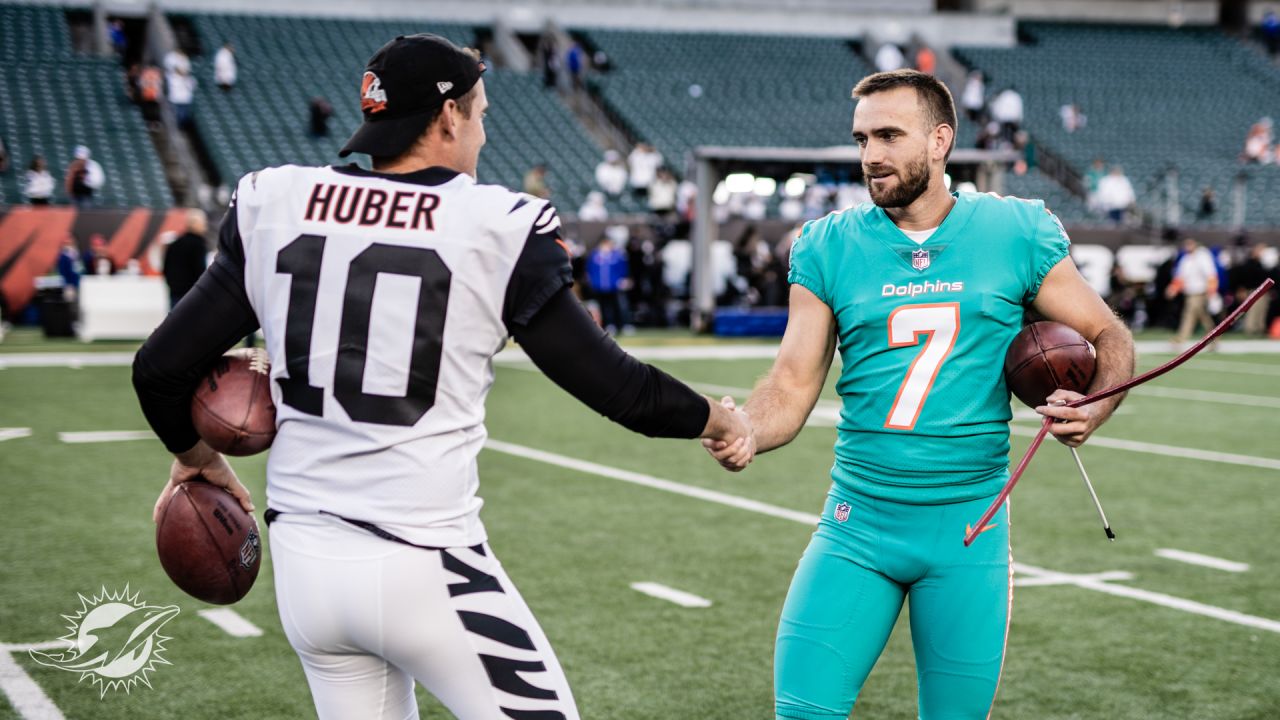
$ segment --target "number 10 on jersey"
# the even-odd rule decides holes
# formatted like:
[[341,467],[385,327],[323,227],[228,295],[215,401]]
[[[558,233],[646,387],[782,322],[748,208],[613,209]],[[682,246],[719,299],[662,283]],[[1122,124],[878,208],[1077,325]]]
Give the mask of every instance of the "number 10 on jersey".
[[[332,385],[334,397],[353,421],[412,427],[434,405],[442,352],[445,318],[452,273],[433,249],[374,243],[351,260],[343,293],[336,362]],[[292,276],[284,342],[287,377],[279,379],[283,402],[301,412],[323,416],[323,387],[313,385],[310,376],[313,331],[326,236],[304,235],[296,237],[278,253],[276,272]],[[379,274],[400,275],[420,279],[406,395],[394,396],[365,393],[363,386],[367,359],[374,294]]]
[[888,338],[891,349],[919,345],[924,335],[923,346],[912,361],[900,386],[884,426],[891,429],[913,430],[929,393],[942,365],[954,347],[960,324],[959,304],[953,303],[907,305],[898,307],[891,312],[888,321]]

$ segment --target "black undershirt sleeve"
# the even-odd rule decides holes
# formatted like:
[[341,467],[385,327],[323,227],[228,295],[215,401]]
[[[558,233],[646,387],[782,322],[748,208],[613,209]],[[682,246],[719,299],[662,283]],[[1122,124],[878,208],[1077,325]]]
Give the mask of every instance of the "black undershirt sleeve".
[[244,281],[244,254],[233,201],[220,230],[219,251],[216,259],[139,350],[134,359],[132,379],[144,416],[169,451],[179,453],[190,449],[200,440],[191,421],[191,397],[197,385],[223,354],[260,326],[247,297]]
[[625,352],[599,328],[567,287],[562,287],[541,305],[526,324],[513,326],[513,336],[537,367],[558,385],[589,407],[630,430],[652,437],[698,438],[706,425],[710,410],[704,398],[682,383],[657,368],[639,361]]

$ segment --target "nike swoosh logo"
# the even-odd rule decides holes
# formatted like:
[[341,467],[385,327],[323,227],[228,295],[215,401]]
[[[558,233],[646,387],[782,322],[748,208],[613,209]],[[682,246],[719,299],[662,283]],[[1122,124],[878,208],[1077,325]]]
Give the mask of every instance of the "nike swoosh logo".
[[[985,526],[976,534],[980,534],[979,535],[987,531],[998,527],[998,523],[993,523]],[[972,528],[970,524],[966,524],[966,537],[972,532]]]

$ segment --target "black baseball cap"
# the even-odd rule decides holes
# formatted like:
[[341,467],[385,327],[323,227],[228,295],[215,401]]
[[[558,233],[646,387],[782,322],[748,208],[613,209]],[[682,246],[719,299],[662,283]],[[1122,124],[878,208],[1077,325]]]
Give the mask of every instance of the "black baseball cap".
[[486,68],[484,63],[444,38],[433,34],[422,33],[398,37],[381,47],[368,61],[361,83],[361,106],[364,120],[339,153],[342,158],[354,152],[380,157],[393,157],[402,154],[426,130],[428,119],[449,99],[458,100],[473,88]]

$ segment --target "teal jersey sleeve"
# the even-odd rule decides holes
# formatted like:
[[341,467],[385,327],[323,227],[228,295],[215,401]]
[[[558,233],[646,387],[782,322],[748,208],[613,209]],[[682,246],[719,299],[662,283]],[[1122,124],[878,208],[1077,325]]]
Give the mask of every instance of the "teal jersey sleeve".
[[804,224],[800,236],[792,243],[788,281],[792,284],[799,284],[812,292],[822,301],[830,306],[830,300],[824,281],[823,257],[819,246],[822,240],[821,236],[828,224],[823,221],[812,221]]
[[1036,297],[1045,277],[1054,266],[1069,254],[1070,241],[1065,229],[1057,217],[1045,207],[1043,201],[1024,201],[1035,207],[1033,228],[1030,239],[1030,274],[1027,293],[1023,304],[1030,304]]

